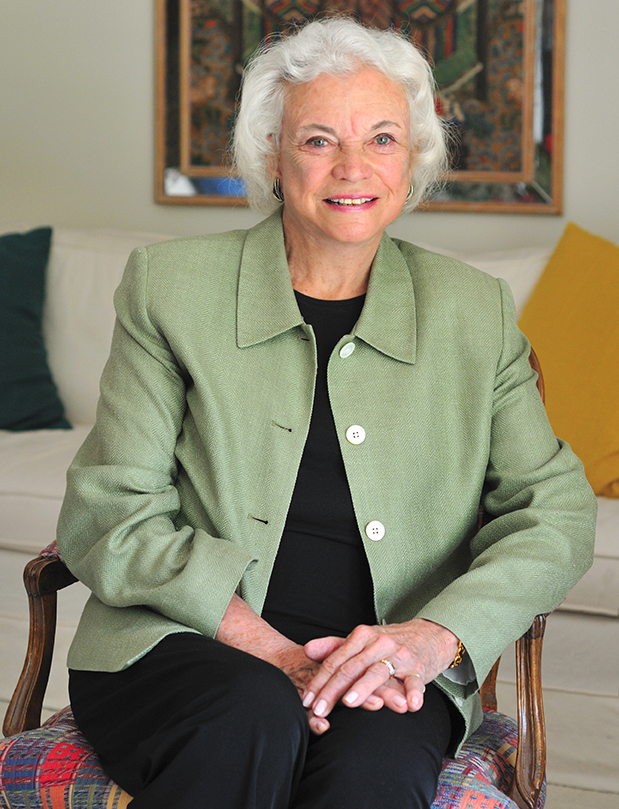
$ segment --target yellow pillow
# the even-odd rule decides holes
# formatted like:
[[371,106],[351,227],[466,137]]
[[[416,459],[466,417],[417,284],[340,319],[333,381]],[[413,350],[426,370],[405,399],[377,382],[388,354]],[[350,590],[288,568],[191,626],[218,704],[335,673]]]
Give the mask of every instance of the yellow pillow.
[[546,385],[546,409],[555,433],[568,442],[583,462],[589,482],[597,495],[619,498],[619,247],[570,223],[550,259],[522,314],[519,325],[529,339],[539,357]]

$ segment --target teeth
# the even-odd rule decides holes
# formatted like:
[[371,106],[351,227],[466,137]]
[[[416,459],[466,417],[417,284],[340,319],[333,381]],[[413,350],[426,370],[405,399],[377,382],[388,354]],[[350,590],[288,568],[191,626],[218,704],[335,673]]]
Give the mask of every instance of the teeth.
[[359,205],[372,201],[373,198],[342,198],[338,199],[328,199],[327,201],[333,204],[350,206]]

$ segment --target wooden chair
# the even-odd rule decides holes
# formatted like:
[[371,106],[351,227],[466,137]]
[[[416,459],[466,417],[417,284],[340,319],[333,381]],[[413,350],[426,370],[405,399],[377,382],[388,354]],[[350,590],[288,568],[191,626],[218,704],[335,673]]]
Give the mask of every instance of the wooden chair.
[[[62,807],[66,809],[124,809],[132,798],[106,777],[94,753],[75,726],[70,709],[65,708],[40,727],[42,705],[51,666],[56,624],[57,592],[76,581],[53,545],[26,566],[24,576],[30,611],[30,630],[26,660],[3,724],[6,740],[0,743],[0,802],[5,799],[7,809]],[[542,809],[545,801],[545,733],[541,681],[541,661],[545,616],[540,615],[516,645],[517,723],[497,712],[496,682],[500,658],[496,663],[480,690],[486,719],[468,741],[458,759],[445,761],[433,809]],[[538,387],[543,398],[543,382],[537,359],[532,351],[531,364],[538,372]]]

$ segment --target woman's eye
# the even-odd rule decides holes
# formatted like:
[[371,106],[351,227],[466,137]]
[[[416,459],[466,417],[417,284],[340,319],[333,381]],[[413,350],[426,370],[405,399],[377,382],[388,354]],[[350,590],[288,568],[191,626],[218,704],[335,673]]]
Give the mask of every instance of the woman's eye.
[[393,142],[393,138],[389,135],[385,134],[382,134],[377,136],[375,140],[378,145],[382,146],[387,145],[392,142]]
[[321,137],[314,137],[316,138],[311,138],[308,142],[309,145],[314,146],[320,148],[326,146],[328,142],[325,138]]

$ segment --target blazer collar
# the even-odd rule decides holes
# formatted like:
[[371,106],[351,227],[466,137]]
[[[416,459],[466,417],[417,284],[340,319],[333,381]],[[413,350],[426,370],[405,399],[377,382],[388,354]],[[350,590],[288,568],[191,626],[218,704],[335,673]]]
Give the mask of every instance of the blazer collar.
[[280,212],[277,211],[247,232],[241,259],[237,305],[237,345],[242,348],[261,343],[304,322],[297,305],[287,263]]
[[365,304],[358,322],[353,330],[354,334],[377,350],[397,360],[412,364],[416,361],[416,336],[417,332],[415,296],[411,271],[401,252],[388,235],[384,234],[372,266]]
[[[242,348],[257,344],[302,324],[303,320],[296,302],[287,263],[280,212],[276,212],[247,232],[240,267],[237,307],[237,345]],[[382,239],[373,264],[364,308],[352,333],[377,350],[399,361],[414,363],[416,358],[416,316],[414,292],[410,269],[396,244],[385,234]]]

